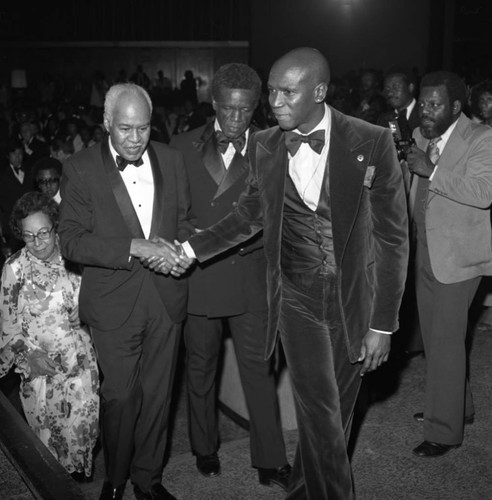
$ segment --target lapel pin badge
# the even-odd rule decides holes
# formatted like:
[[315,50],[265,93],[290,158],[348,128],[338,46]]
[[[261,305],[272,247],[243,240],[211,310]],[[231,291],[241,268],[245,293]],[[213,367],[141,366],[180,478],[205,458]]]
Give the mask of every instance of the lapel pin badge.
[[364,160],[364,156],[362,155],[358,155],[357,157],[357,161],[362,162]]

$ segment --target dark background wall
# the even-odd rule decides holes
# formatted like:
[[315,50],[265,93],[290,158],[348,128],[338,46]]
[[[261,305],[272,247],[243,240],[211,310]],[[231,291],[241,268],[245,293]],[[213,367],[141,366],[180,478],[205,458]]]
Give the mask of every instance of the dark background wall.
[[365,67],[375,67],[383,70],[394,65],[403,63],[409,67],[416,66],[423,70],[427,64],[427,59],[429,24],[429,0],[263,0],[259,2],[252,2],[252,15],[251,46],[252,61],[255,66],[267,69],[278,56],[294,47],[306,45],[318,48],[325,54],[331,65],[333,74],[340,76],[349,70]]
[[373,67],[384,70],[395,65],[414,66],[421,72],[431,69],[454,69],[475,79],[492,73],[489,50],[491,40],[492,2],[488,0],[105,0],[89,0],[63,3],[53,0],[46,0],[29,8],[22,2],[2,2],[0,8],[0,84],[9,82],[12,68],[27,69],[28,83],[40,78],[45,71],[56,77],[90,79],[94,70],[101,70],[110,82],[122,68],[130,75],[139,63],[152,79],[160,68],[178,86],[185,69],[191,69],[203,82],[199,96],[206,99],[210,79],[217,67],[226,62],[235,61],[249,62],[266,77],[273,61],[289,49],[303,45],[317,47],[329,58],[334,76],[340,76],[350,70]]

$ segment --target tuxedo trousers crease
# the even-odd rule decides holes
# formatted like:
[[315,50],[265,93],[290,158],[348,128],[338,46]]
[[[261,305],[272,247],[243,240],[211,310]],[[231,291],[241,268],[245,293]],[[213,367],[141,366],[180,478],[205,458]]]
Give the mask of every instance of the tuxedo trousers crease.
[[451,445],[462,444],[464,432],[464,418],[474,416],[474,408],[472,396],[467,376],[467,362],[466,341],[469,309],[480,282],[481,277],[450,284],[439,283],[433,273],[425,237],[420,237],[417,244],[416,265],[416,279],[417,303],[426,359],[426,382],[424,412],[424,440]]
[[216,409],[216,387],[217,367],[223,341],[224,328],[228,326],[232,339],[250,422],[250,444],[252,465],[256,467],[272,468],[284,465],[287,461],[281,426],[274,374],[271,361],[264,358],[266,335],[266,310],[255,310],[238,315],[222,318],[210,318],[203,316],[189,315],[185,327],[185,334],[190,433],[192,451],[201,455],[207,455],[217,450],[219,440]]
[[119,329],[110,330],[91,329],[101,370],[103,374],[103,382],[101,387],[103,443],[105,455],[107,479],[115,486],[123,484],[128,477],[143,491],[149,491],[152,485],[161,482],[164,454],[167,442],[168,421],[174,376],[179,346],[181,326],[171,320],[151,279],[145,279],[131,316]]
[[313,286],[304,291],[283,275],[282,301],[280,319],[280,334],[291,379],[298,426],[299,439],[287,500],[347,500],[354,499],[352,474],[347,449],[354,408],[360,386],[360,366],[350,363],[338,305],[337,282],[335,274],[316,278]]

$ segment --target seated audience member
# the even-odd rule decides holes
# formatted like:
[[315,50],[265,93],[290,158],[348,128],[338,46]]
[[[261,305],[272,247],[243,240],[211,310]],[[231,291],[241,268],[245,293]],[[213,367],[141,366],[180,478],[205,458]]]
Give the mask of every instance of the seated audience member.
[[102,142],[106,136],[106,133],[104,129],[101,125],[96,125],[93,130],[92,135],[92,139],[96,144]]
[[84,144],[79,132],[79,120],[75,117],[69,117],[66,121],[67,134],[66,138],[67,142],[71,142],[73,146],[74,152],[75,153],[83,149],[84,148]]
[[34,131],[31,122],[23,122],[20,127],[20,139],[21,139],[24,152],[24,162],[28,165],[33,165],[38,160],[49,155],[49,149],[46,143],[38,139],[34,135]]
[[488,80],[482,82],[477,85],[475,91],[476,91],[478,112],[479,117],[481,122],[489,126],[492,126],[492,80]]
[[381,114],[385,111],[386,107],[385,99],[383,97],[380,93],[378,75],[375,70],[367,69],[361,73],[359,84],[360,85],[358,94],[354,104],[353,115],[365,121],[372,123],[378,123]]
[[34,166],[33,172],[34,182],[34,187],[39,191],[43,193],[51,199],[53,199],[59,204],[61,200],[59,189],[60,191],[60,182],[62,170],[62,165],[60,161],[54,158],[46,158],[37,162]]
[[14,364],[21,376],[20,395],[26,419],[34,432],[66,470],[79,480],[92,476],[93,449],[98,436],[99,392],[98,371],[94,352],[88,332],[80,323],[78,313],[78,297],[81,277],[69,269],[60,252],[57,233],[58,204],[41,193],[29,192],[22,196],[14,206],[10,220],[12,231],[25,242],[25,247],[10,257],[3,267],[0,310],[2,321],[2,333],[0,339],[0,376],[5,375]]
[[92,146],[96,143],[92,137],[93,133],[92,132],[91,127],[87,126],[88,125],[84,125],[80,127],[79,131],[80,137],[82,141],[82,149],[85,149]]
[[74,149],[72,141],[68,140],[61,136],[59,136],[53,140],[50,145],[50,156],[62,162],[68,158],[74,153]]
[[33,189],[32,168],[24,163],[24,148],[19,140],[15,139],[8,142],[6,156],[0,167],[0,223],[4,240],[4,248],[6,253],[15,252],[21,245],[11,232],[9,226],[9,219],[12,208],[17,200],[25,193]]

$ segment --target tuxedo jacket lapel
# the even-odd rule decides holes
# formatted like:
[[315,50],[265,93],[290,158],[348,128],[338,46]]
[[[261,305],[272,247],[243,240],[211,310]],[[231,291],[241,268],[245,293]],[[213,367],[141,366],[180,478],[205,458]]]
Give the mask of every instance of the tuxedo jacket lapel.
[[265,225],[270,224],[274,231],[280,233],[284,202],[286,178],[288,166],[288,153],[285,144],[283,131],[278,127],[264,143],[257,142],[256,152],[253,152],[257,160],[258,166],[261,165],[261,175],[263,178],[262,188],[268,205],[268,209],[272,215],[271,220],[265,221]]
[[193,142],[194,147],[196,148],[200,155],[203,163],[205,167],[217,185],[219,186],[224,176],[225,169],[222,158],[217,149],[213,123],[210,123],[205,129],[201,137],[198,141]]
[[248,169],[248,165],[247,161],[240,153],[236,152],[231,163],[224,176],[214,196],[214,199],[217,198],[233,185]]
[[112,190],[117,204],[120,210],[121,214],[134,238],[143,238],[145,237],[138,218],[127,190],[122,178],[111,154],[108,142],[106,141],[101,148],[103,164],[109,179]]
[[361,137],[350,127],[345,122],[341,114],[332,109],[332,123],[328,158],[329,172],[329,184],[335,257],[337,262],[341,263],[350,232],[356,219],[364,187],[364,180],[374,146],[374,140],[362,141]]
[[150,143],[147,150],[151,165],[154,184],[154,192],[153,207],[151,227],[150,238],[157,236],[162,233],[162,229],[164,223],[163,219],[165,211],[164,206],[169,197],[165,191],[170,188],[164,181],[164,177],[163,172],[167,167],[164,162],[160,162],[154,149]]

